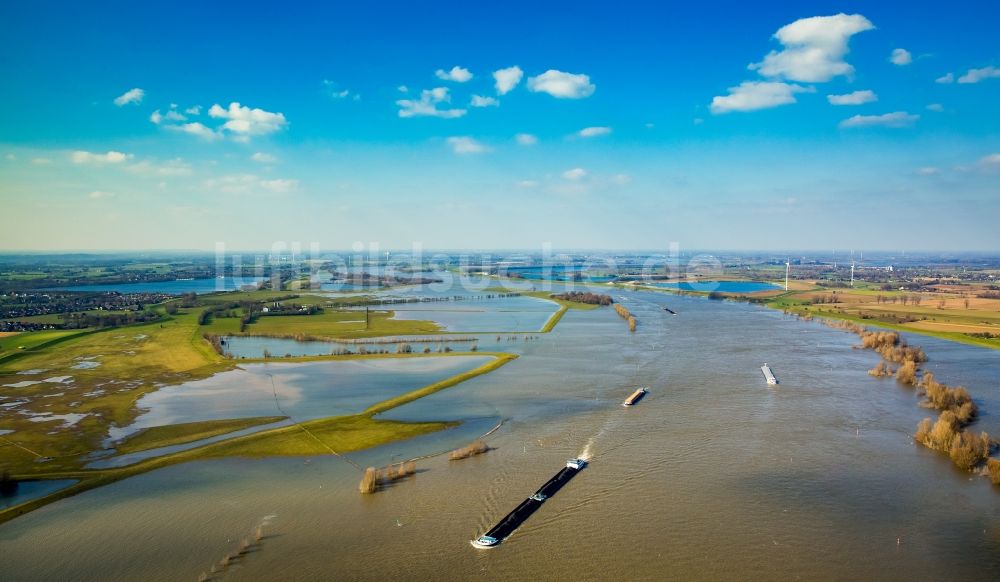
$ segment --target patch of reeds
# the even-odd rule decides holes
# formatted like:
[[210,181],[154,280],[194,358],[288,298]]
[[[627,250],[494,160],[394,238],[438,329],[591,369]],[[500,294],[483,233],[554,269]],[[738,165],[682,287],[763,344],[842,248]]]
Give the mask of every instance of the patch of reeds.
[[458,460],[485,453],[489,451],[490,449],[484,441],[478,439],[467,445],[453,451],[449,454],[449,460]]

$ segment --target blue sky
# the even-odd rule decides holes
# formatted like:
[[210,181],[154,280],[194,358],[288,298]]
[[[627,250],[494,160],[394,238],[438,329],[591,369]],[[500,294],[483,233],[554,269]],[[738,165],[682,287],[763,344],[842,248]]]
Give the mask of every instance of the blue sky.
[[479,8],[465,3],[413,4],[384,2],[328,6],[106,3],[96,6],[50,3],[0,5],[0,249],[212,249],[217,241],[238,249],[264,249],[281,240],[343,250],[358,240],[398,249],[419,242],[428,248],[583,248],[656,249],[677,241],[684,248],[773,249],[996,249],[1000,244],[1000,44],[995,40],[1000,7],[989,3],[829,3],[769,3],[766,10],[743,3],[683,4],[513,3]]

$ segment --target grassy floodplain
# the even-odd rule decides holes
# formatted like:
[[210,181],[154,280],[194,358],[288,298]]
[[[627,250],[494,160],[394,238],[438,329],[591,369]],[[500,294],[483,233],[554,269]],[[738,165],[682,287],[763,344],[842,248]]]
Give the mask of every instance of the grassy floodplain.
[[[132,465],[114,469],[54,471],[36,473],[30,477],[41,479],[79,479],[78,483],[49,495],[0,511],[0,523],[4,522],[60,499],[152,470],[179,463],[203,459],[236,456],[258,457],[284,455],[298,455],[341,454],[449,428],[455,423],[437,422],[409,423],[376,419],[378,414],[444,389],[476,376],[487,373],[517,358],[515,354],[483,352],[475,355],[491,355],[494,359],[474,369],[371,406],[360,414],[319,419],[272,429],[142,461]],[[436,357],[414,354],[409,357]],[[16,479],[25,477],[15,473]]]

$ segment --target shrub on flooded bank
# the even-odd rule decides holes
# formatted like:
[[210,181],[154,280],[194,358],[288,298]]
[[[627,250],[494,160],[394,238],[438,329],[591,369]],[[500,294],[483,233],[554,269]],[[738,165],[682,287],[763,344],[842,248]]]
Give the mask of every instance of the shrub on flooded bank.
[[453,451],[449,454],[449,460],[458,460],[485,453],[491,450],[484,441],[478,439],[467,445]]
[[[913,439],[916,443],[949,455],[953,463],[962,470],[971,471],[985,463],[987,471],[993,483],[1000,484],[1000,460],[988,458],[994,443],[986,432],[976,435],[964,428],[976,417],[978,409],[969,392],[963,387],[950,387],[936,381],[932,372],[928,371],[918,378],[920,365],[928,360],[922,348],[908,345],[896,332],[867,330],[861,325],[847,321],[825,321],[827,326],[856,333],[861,339],[860,347],[876,351],[884,360],[867,372],[874,377],[887,377],[895,375],[897,381],[905,385],[920,387],[925,397],[922,406],[942,411],[936,422],[928,417],[919,422]],[[894,373],[889,362],[900,364]]]
[[380,470],[373,467],[368,467],[365,471],[362,479],[359,485],[359,491],[366,494],[377,492],[382,486],[397,480],[402,479],[415,474],[416,470],[416,466],[415,461],[406,461],[398,464],[390,465]]
[[961,469],[968,471],[973,469],[986,461],[991,449],[992,441],[985,431],[976,436],[967,430],[962,430],[962,424],[955,414],[947,410],[942,412],[936,423],[931,424],[931,419],[926,418],[919,422],[914,438],[915,441],[929,448],[942,452],[947,453],[955,465]]
[[373,467],[368,467],[365,471],[362,479],[359,485],[359,491],[362,493],[373,493],[377,490],[378,480],[377,470]]
[[991,481],[995,485],[1000,485],[1000,460],[994,458],[990,458],[987,462],[987,468]]
[[956,466],[967,471],[971,470],[985,461],[988,457],[992,445],[988,434],[984,432],[977,436],[972,434],[968,431],[963,431],[953,440],[949,455]]
[[882,361],[877,365],[873,368],[868,371],[869,375],[880,378],[893,376],[896,372],[886,362]]
[[939,410],[952,412],[963,426],[969,423],[978,414],[978,409],[971,396],[965,388],[960,386],[952,388],[936,381],[933,373],[928,371],[923,376],[919,385],[924,391],[926,399],[923,405]]
[[896,380],[905,385],[914,386],[918,384],[917,373],[917,367],[915,362],[909,360],[900,365],[896,372]]
[[636,318],[633,316],[629,310],[620,304],[615,304],[614,307],[619,316],[626,320],[630,331],[633,332],[636,330],[637,322]]
[[949,451],[956,434],[959,429],[957,420],[951,412],[945,411],[939,417],[937,421],[932,424],[932,420],[928,418],[921,420],[918,426],[914,437],[916,441],[932,449],[945,452]]

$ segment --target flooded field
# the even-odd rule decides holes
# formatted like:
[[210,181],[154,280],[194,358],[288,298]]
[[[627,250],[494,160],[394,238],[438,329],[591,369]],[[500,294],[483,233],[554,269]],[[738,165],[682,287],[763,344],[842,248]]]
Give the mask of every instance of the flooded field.
[[116,440],[144,428],[184,422],[276,415],[287,415],[298,421],[331,416],[356,413],[376,403],[475,368],[490,360],[490,356],[456,356],[330,361],[298,363],[244,364],[238,369],[222,373],[206,379],[163,388],[140,399],[137,404],[144,412],[130,425],[112,430],[111,439]]

